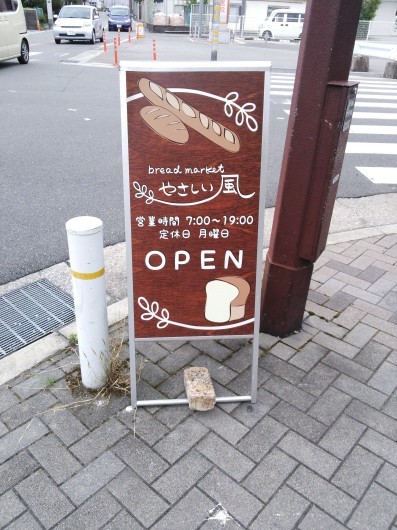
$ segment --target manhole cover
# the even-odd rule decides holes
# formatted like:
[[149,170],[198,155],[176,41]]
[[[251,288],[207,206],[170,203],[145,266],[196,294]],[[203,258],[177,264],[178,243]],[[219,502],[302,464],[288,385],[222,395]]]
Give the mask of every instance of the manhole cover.
[[55,330],[75,320],[73,298],[62,291],[45,278],[0,297],[0,358],[13,352],[41,338]]

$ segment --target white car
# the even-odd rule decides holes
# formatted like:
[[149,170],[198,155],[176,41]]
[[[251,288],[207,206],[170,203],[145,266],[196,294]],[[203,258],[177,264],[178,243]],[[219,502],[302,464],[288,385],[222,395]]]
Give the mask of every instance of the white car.
[[25,16],[21,0],[8,0],[4,2],[0,2],[0,61],[3,61],[16,58],[22,64],[27,64],[29,61],[29,43],[27,37],[27,33]]
[[94,44],[97,38],[103,43],[103,25],[98,11],[95,7],[78,5],[65,5],[61,10],[53,26],[54,39],[56,44],[60,44],[61,40],[77,41],[80,40],[87,40]]

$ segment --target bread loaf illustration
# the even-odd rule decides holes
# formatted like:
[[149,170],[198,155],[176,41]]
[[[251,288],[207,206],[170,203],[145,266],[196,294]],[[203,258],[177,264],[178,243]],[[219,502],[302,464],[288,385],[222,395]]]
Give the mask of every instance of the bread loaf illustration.
[[143,95],[154,105],[172,113],[177,118],[185,124],[198,132],[214,143],[231,152],[238,152],[240,148],[240,142],[238,136],[232,131],[202,113],[165,88],[150,80],[143,78],[139,80],[138,86]]
[[187,142],[189,138],[189,134],[184,124],[172,113],[162,108],[154,106],[147,106],[140,110],[141,116],[148,126],[161,136],[171,141],[179,144],[183,144]]
[[234,276],[226,276],[208,282],[206,286],[206,293],[207,295],[205,309],[205,318],[211,322],[222,323],[242,319],[245,315],[245,306],[250,290],[250,285],[245,279]]

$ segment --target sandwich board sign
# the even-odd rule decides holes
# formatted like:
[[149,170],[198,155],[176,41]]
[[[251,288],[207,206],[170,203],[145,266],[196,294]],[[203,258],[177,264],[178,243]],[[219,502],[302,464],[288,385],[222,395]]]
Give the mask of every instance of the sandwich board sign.
[[171,63],[121,62],[120,81],[127,260],[132,405],[182,404],[188,400],[138,401],[136,393],[135,358],[135,342],[149,340],[182,340],[232,338],[253,338],[252,387],[250,396],[219,397],[217,401],[252,401],[256,399],[264,214],[264,170],[269,108],[270,62],[213,62]]

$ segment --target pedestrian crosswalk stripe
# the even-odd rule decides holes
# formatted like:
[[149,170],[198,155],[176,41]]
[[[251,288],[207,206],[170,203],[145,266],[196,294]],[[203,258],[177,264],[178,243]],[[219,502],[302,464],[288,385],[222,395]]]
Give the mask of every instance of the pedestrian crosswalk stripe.
[[397,103],[393,103],[385,102],[384,103],[378,102],[357,102],[356,100],[355,104],[355,108],[358,107],[376,108],[393,109],[397,109]]
[[386,125],[388,126],[378,125],[357,125],[353,124],[350,128],[350,134],[363,134],[386,135],[397,135],[397,126],[392,126]]
[[397,184],[397,169],[394,167],[356,167],[363,175],[376,184]]
[[366,99],[385,100],[391,100],[395,101],[397,96],[395,95],[386,95],[366,94],[362,94],[358,93],[357,98],[358,99]]
[[375,120],[373,119],[380,120],[397,120],[397,113],[383,112],[366,112],[354,111],[353,115],[353,119],[364,119]]
[[397,143],[359,142],[348,142],[346,148],[346,154],[374,154],[393,155],[397,155]]

